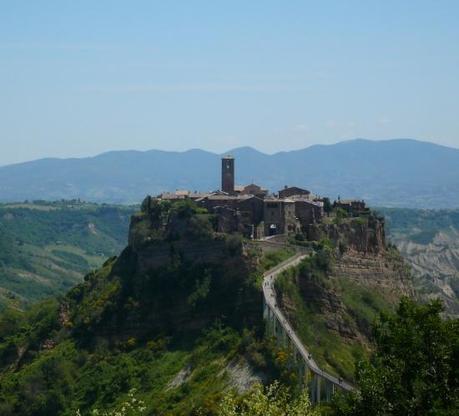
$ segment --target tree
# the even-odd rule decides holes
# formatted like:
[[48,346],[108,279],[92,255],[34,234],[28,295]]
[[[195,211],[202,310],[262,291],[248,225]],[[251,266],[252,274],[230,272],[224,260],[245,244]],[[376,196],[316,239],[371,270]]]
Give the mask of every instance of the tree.
[[443,319],[441,315],[443,309],[440,301],[433,301],[425,305],[419,305],[409,299],[403,299],[394,315],[382,315],[374,330],[376,349],[370,361],[359,364],[357,371],[358,391],[345,398],[338,400],[336,404],[336,414],[358,416],[391,416],[456,415],[459,408],[459,320]]
[[[128,394],[128,398],[120,404],[114,409],[110,410],[105,410],[93,409],[90,414],[92,416],[139,416],[143,414],[148,410],[144,402],[136,397],[136,389],[131,389]],[[78,409],[75,416],[83,416]]]
[[323,200],[323,204],[324,212],[328,214],[332,211],[333,207],[331,203],[329,198],[328,197],[324,197]]
[[261,384],[257,384],[241,399],[233,393],[226,394],[220,403],[217,412],[217,416],[315,416],[319,414],[312,409],[309,399],[307,391],[303,391],[299,396],[295,397],[287,387],[281,385],[277,382],[276,382],[265,388]]

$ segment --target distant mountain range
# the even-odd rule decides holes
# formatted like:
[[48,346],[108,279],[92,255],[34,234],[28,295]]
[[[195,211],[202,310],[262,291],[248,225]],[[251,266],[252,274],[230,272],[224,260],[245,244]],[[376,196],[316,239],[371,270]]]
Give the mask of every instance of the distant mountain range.
[[[376,141],[358,139],[331,145],[315,145],[304,149],[268,155],[246,146],[229,151],[236,159],[236,178],[239,185],[254,182],[275,192],[285,185],[295,185],[308,188],[315,194],[346,198],[351,197],[364,199],[371,205],[382,205],[390,207],[445,208],[459,207],[459,150],[430,143],[407,139]],[[51,158],[0,167],[0,201],[15,201],[43,199],[48,200],[80,198],[89,201],[119,203],[139,202],[146,194],[157,194],[165,190],[185,189],[206,191],[218,189],[220,185],[220,155],[197,149],[183,152],[149,151],[114,151],[87,158],[57,159]]]

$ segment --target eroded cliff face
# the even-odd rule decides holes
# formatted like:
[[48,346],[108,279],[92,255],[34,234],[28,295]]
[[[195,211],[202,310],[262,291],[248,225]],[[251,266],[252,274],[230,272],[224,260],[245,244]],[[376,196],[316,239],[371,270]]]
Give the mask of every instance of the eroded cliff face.
[[[78,317],[80,327],[100,333],[113,333],[133,334],[137,338],[149,333],[173,333],[179,331],[196,331],[217,320],[238,326],[260,321],[261,296],[252,279],[252,263],[243,250],[242,240],[236,236],[218,234],[213,231],[212,217],[191,203],[185,201],[174,204],[154,200],[147,198],[142,205],[142,211],[132,218],[129,234],[129,244],[119,257],[107,266],[106,275],[89,276],[86,283],[72,292],[76,301],[73,315]],[[97,306],[96,312],[89,316],[85,309],[94,311],[93,305]]]
[[[327,327],[344,337],[363,340],[368,338],[370,331],[369,323],[352,319],[345,319],[346,315],[353,315],[352,308],[345,305],[346,296],[339,291],[347,286],[353,287],[354,294],[359,290],[363,292],[374,293],[379,300],[380,305],[370,301],[371,296],[362,294],[354,300],[363,304],[370,302],[367,306],[376,310],[381,309],[385,306],[393,306],[397,304],[402,296],[415,297],[411,268],[394,246],[386,246],[384,219],[371,214],[367,217],[349,218],[338,224],[325,222],[314,227],[310,236],[319,239],[327,238],[333,242],[336,248],[330,255],[330,263],[322,281],[315,279],[308,279],[308,275],[300,277],[298,281],[305,302],[316,300],[320,309],[327,317]],[[330,284],[321,284],[326,280]]]
[[325,218],[322,223],[310,225],[308,232],[308,240],[319,241],[324,238],[331,240],[336,246],[341,246],[343,251],[350,249],[357,252],[378,254],[384,252],[386,248],[385,238],[384,219],[370,214],[368,217],[346,218],[338,221]]
[[308,260],[293,275],[285,276],[279,287],[279,302],[288,317],[294,324],[305,344],[309,347],[320,364],[326,369],[349,379],[353,378],[355,361],[360,356],[368,354],[371,347],[372,322],[382,311],[395,308],[402,296],[414,297],[414,293],[410,268],[394,247],[385,245],[384,220],[371,215],[367,218],[349,218],[340,223],[326,222],[311,227],[309,238],[322,242]]
[[459,316],[459,231],[451,227],[450,229],[436,233],[432,241],[426,244],[422,244],[411,241],[405,236],[399,236],[393,239],[395,244],[412,268],[415,279],[415,284],[423,293],[423,297],[430,299],[435,298],[441,299],[444,304],[448,314],[457,317]]
[[330,274],[330,278],[341,279],[346,279],[373,290],[379,291],[389,302],[398,302],[401,296],[407,296],[412,297],[416,294],[413,289],[411,271],[409,266],[395,249],[392,248],[381,253],[375,254],[364,253],[353,250],[349,250],[335,260],[332,270]]

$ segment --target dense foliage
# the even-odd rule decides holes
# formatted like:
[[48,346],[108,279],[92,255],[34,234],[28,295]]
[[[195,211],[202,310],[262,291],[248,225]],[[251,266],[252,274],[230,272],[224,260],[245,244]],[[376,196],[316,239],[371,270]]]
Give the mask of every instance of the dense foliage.
[[370,360],[360,364],[357,373],[358,391],[338,404],[337,414],[341,416],[347,415],[351,416],[391,416],[456,415],[459,408],[459,320],[444,320],[441,315],[442,307],[440,303],[435,301],[425,305],[418,305],[406,298],[400,304],[395,315],[383,314],[375,327],[375,351]]
[[260,384],[256,384],[248,393],[241,398],[233,393],[226,394],[221,401],[218,407],[217,416],[317,416],[319,413],[313,410],[309,400],[308,393],[305,389],[300,395],[295,395],[286,387],[281,385],[276,382],[265,388]]

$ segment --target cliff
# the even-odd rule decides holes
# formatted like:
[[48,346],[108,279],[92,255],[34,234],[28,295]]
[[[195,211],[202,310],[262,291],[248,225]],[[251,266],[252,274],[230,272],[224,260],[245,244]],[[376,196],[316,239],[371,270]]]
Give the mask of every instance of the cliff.
[[308,239],[314,241],[319,241],[324,238],[331,240],[342,251],[349,249],[364,253],[372,253],[374,254],[383,253],[386,249],[384,217],[379,217],[372,213],[368,215],[348,218],[340,218],[336,215],[324,218],[323,222],[311,225],[308,230]]
[[367,356],[371,348],[371,330],[373,322],[381,312],[393,309],[402,296],[415,297],[410,269],[394,247],[386,245],[384,219],[371,214],[367,216],[338,219],[332,215],[322,223],[311,226],[307,237],[316,241],[313,253],[295,271],[280,278],[278,282],[279,303],[305,344],[309,347],[315,358],[324,369],[350,380],[354,377],[355,363],[360,357]]
[[87,277],[86,282],[72,290],[67,297],[70,307],[70,320],[77,330],[86,333],[104,334],[115,339],[121,337],[145,338],[153,333],[161,332],[171,334],[179,332],[198,331],[216,320],[238,327],[260,321],[261,296],[251,277],[255,266],[245,254],[240,237],[214,233],[212,223],[212,217],[188,201],[173,203],[153,200],[147,196],[140,211],[132,217],[129,233],[129,244],[119,257],[108,262],[102,270]]

